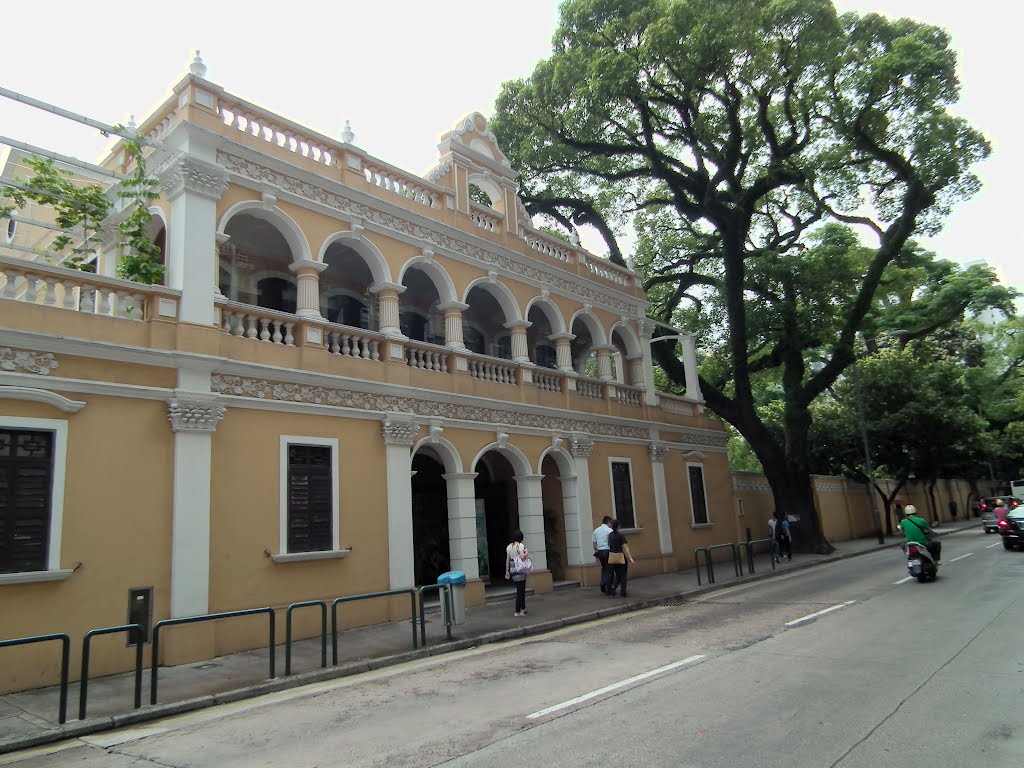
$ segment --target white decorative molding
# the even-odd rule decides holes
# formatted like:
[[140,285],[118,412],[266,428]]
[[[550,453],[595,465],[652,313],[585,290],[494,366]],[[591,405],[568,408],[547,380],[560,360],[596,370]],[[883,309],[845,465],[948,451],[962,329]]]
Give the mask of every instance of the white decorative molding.
[[551,437],[551,447],[556,448],[560,448],[564,439],[557,434],[553,434]]
[[733,489],[736,491],[770,493],[771,489],[770,485],[765,477],[760,475],[743,475],[733,474]]
[[306,403],[348,408],[370,412],[411,414],[416,416],[469,421],[480,423],[569,432],[580,432],[612,437],[641,440],[649,437],[648,427],[589,421],[540,413],[415,398],[383,393],[354,391],[339,388],[278,382],[239,376],[213,374],[211,385],[214,391],[220,394],[271,400]]
[[593,439],[583,436],[574,436],[569,441],[571,454],[575,457],[580,458],[588,458],[591,456],[595,443]]
[[420,425],[414,421],[393,419],[389,417],[382,422],[382,433],[386,445],[397,445],[412,446],[416,437],[420,430]]
[[168,416],[173,432],[213,432],[225,414],[227,408],[214,400],[175,397],[168,400]]
[[496,438],[497,436],[497,445],[499,449],[505,449],[508,447],[508,443],[509,435],[506,433],[498,432]]
[[186,191],[192,192],[216,200],[221,198],[228,186],[228,174],[221,166],[191,157],[179,157],[160,170],[159,176],[162,188],[170,201]]
[[646,341],[650,341],[653,335],[656,326],[653,321],[647,318],[642,318],[637,321],[637,331],[641,338]]
[[432,444],[436,444],[440,442],[442,434],[444,430],[440,423],[432,422],[429,427],[429,439]]
[[650,457],[653,462],[664,462],[667,457],[669,452],[669,448],[663,444],[655,443],[651,443],[648,447]]
[[591,305],[596,303],[631,317],[641,316],[640,303],[581,283],[577,277],[548,271],[523,260],[524,256],[511,251],[491,250],[439,231],[398,213],[389,213],[329,191],[322,185],[294,178],[252,161],[224,152],[219,152],[217,157],[227,170],[261,185],[268,184],[301,198],[330,208],[351,216],[359,217],[378,226],[431,244],[436,249],[443,249],[486,266],[493,266],[541,285],[549,286]]
[[690,451],[684,454],[684,458],[689,459],[698,460],[702,460],[705,458],[705,454],[699,451]]
[[21,350],[16,350],[5,347],[0,349],[0,370],[7,371],[13,371],[22,370],[44,376],[48,375],[50,371],[58,368],[59,364],[52,354]]
[[8,399],[38,402],[53,406],[66,413],[76,413],[86,406],[86,402],[72,400],[48,390],[27,387],[9,386],[0,386],[0,399]]
[[451,170],[451,160],[446,159],[429,171],[424,177],[428,181],[435,184]]

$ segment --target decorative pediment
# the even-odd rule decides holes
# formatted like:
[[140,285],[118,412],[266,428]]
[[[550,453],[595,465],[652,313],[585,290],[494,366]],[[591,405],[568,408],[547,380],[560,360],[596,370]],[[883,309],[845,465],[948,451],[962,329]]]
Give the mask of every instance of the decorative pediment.
[[489,129],[487,119],[477,111],[459,119],[454,128],[441,136],[438,148],[442,156],[450,152],[465,155],[475,159],[483,159],[506,170],[505,176],[512,178],[511,166],[494,135]]

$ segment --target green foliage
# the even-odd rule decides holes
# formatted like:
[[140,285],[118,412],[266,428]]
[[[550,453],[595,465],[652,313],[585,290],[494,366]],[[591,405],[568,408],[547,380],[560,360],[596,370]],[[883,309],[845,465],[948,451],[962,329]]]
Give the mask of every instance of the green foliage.
[[470,200],[479,205],[488,208],[492,208],[493,202],[484,190],[475,184],[469,183],[469,194]]
[[[917,322],[886,315],[875,296],[894,267],[908,270],[916,254],[927,279],[943,282],[943,269],[912,249],[911,235],[936,228],[953,203],[978,189],[972,167],[990,151],[985,138],[947,108],[959,97],[955,58],[945,32],[927,25],[873,15],[838,15],[830,0],[567,0],[549,59],[539,62],[530,78],[505,84],[491,125],[518,172],[527,210],[545,212],[562,222],[595,224],[616,254],[615,234],[629,224],[637,235],[635,262],[643,274],[653,317],[694,332],[702,344],[701,386],[709,407],[736,427],[761,461],[774,488],[802,494],[794,503],[813,516],[809,477],[811,406],[854,359],[854,342],[863,328],[904,328],[923,336],[963,314],[963,297],[985,304],[985,276],[950,293],[938,287],[907,295]],[[682,367],[668,349],[656,357],[669,378],[682,382]],[[848,227],[856,223],[874,234],[876,242],[867,246]],[[901,277],[920,288],[921,272]]]
[[[95,184],[81,185],[76,183],[71,173],[57,168],[52,159],[30,156],[24,163],[33,171],[32,176],[23,182],[21,187],[6,186],[0,193],[11,200],[13,204],[0,209],[0,218],[9,216],[15,208],[23,208],[29,201],[53,208],[56,226],[64,230],[81,229],[81,238],[74,237],[66,232],[57,235],[43,254],[50,257],[62,257],[62,265],[71,268],[86,268],[83,261],[95,253],[103,222],[110,212],[111,204],[103,187]],[[68,252],[68,247],[77,240],[78,244]]]
[[[33,156],[25,161],[33,173],[20,187],[7,186],[0,190],[0,195],[11,200],[11,204],[0,207],[0,218],[8,217],[15,209],[24,207],[29,201],[52,208],[55,214],[55,224],[63,230],[81,229],[81,237],[64,232],[55,237],[44,254],[63,257],[62,266],[92,271],[93,266],[84,261],[96,253],[96,244],[102,239],[104,225],[114,207],[107,191],[102,185],[77,183],[72,172],[57,169],[52,159]],[[132,169],[128,176],[118,182],[115,193],[118,200],[122,200],[128,213],[117,225],[122,256],[117,268],[118,277],[146,284],[161,283],[165,272],[160,251],[146,236],[145,231],[152,217],[148,210],[149,203],[158,197],[156,178],[149,177],[140,141],[125,138],[124,145]],[[122,125],[115,130],[127,131]]]

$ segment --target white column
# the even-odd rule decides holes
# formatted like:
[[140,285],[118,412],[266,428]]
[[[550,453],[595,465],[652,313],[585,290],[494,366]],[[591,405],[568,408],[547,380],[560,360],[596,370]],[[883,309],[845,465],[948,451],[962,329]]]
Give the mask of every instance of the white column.
[[382,433],[386,448],[389,578],[390,589],[403,589],[415,586],[411,481],[411,448],[420,428],[416,422],[388,418],[382,422]]
[[703,396],[699,384],[694,336],[688,333],[681,336],[683,355],[684,374],[686,387],[685,398],[703,402]]
[[520,475],[514,477],[517,485],[519,524],[524,536],[524,543],[528,549],[536,570],[547,570],[546,549],[544,530],[542,491],[542,483],[543,475]]
[[576,498],[578,525],[574,533],[574,541],[569,541],[570,533],[567,522],[567,550],[575,548],[579,551],[580,564],[585,565],[594,562],[592,555],[593,549],[592,533],[595,528],[592,509],[589,461],[595,442],[586,435],[576,435],[569,441],[570,451],[574,457],[576,473]]
[[171,206],[168,224],[167,286],[182,291],[179,313],[179,318],[182,322],[208,325],[214,322],[213,286],[210,277],[217,274],[216,253],[217,202],[227,188],[228,178],[226,171],[217,164],[186,156],[174,161],[161,178],[162,187]]
[[319,274],[327,268],[326,264],[306,259],[292,263],[289,268],[297,277],[297,307],[296,314],[301,317],[316,319],[323,319],[320,311],[319,288]]
[[668,454],[668,447],[653,442],[649,447],[653,479],[654,495],[661,554],[671,554],[673,550],[669,517],[668,500],[664,465],[664,461]]
[[520,320],[511,322],[504,324],[504,327],[510,331],[511,337],[511,350],[512,360],[517,363],[524,364],[529,364],[530,362],[527,339],[527,329],[533,324],[529,322]]
[[572,334],[564,333],[562,334],[554,334],[548,337],[555,345],[556,351],[556,363],[557,367],[560,372],[574,372],[571,355],[571,341],[576,337]]
[[389,283],[380,283],[370,287],[370,292],[377,295],[379,308],[379,331],[386,335],[404,338],[400,328],[400,318],[399,295],[406,290],[405,286]]
[[641,355],[626,358],[626,364],[629,370],[628,385],[636,387],[645,387],[646,382],[645,371],[645,358]]
[[452,473],[442,475],[447,482],[449,542],[450,556],[450,569],[465,572],[467,580],[479,579],[478,538],[476,515],[475,480],[477,473]]
[[611,346],[601,346],[596,347],[598,378],[603,381],[609,381],[613,379],[611,361],[611,353],[617,349]]
[[[170,617],[175,618],[205,614],[209,612],[211,474],[212,435],[225,412],[224,406],[219,404],[214,394],[178,389],[168,403],[168,416],[174,436],[173,513],[172,519]],[[202,380],[204,372],[179,372],[179,385],[188,386],[190,375]],[[209,383],[209,374],[205,372],[205,380]]]
[[653,373],[653,361],[650,342],[655,328],[654,323],[646,318],[641,318],[637,324],[639,334],[641,338],[642,362],[642,369],[643,377],[642,384],[636,383],[645,387],[645,402],[649,405],[657,405],[658,399]]
[[580,509],[578,495],[578,476],[561,477],[564,522],[566,539],[567,561],[569,566],[580,566],[592,560],[590,549],[581,549],[582,542],[590,536],[590,530],[586,531],[586,537],[580,534],[585,527],[581,523]]
[[451,302],[437,307],[443,312],[445,328],[445,345],[450,348],[457,349],[465,349],[462,320],[464,311],[470,306],[460,302]]

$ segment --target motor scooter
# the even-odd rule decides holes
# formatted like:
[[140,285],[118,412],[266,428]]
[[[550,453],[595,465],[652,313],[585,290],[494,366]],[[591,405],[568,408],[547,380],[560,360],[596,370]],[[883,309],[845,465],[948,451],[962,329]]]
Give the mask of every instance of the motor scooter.
[[932,554],[926,546],[913,542],[908,542],[903,547],[907,557],[907,573],[922,583],[936,579],[938,566]]

